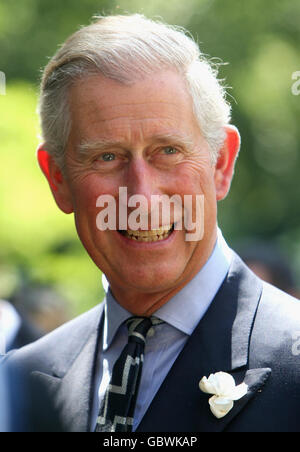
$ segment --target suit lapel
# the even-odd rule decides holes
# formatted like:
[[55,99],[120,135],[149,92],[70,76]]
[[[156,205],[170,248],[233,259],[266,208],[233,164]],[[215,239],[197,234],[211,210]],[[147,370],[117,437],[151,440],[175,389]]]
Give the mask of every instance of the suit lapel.
[[[203,319],[199,323],[172,367],[139,426],[137,431],[154,431],[158,432],[167,431],[201,431],[206,432],[223,430],[265,382],[270,373],[270,369],[257,369],[247,370],[249,340],[262,289],[261,281],[249,271],[236,254],[227,277]],[[237,385],[244,380],[250,386],[247,395],[239,401],[235,402],[234,407],[228,415],[221,419],[216,419],[210,411],[208,401],[209,395],[201,392],[199,388],[199,381],[202,377],[220,371],[232,373]]]
[[76,357],[67,371],[62,377],[59,377],[59,369],[56,367],[51,375],[39,372],[32,372],[32,377],[39,387],[43,387],[47,394],[47,399],[51,401],[53,410],[59,418],[60,428],[64,431],[77,432],[89,430],[91,410],[93,404],[94,388],[95,367],[97,354],[99,332],[102,328],[102,322],[103,318],[102,314],[104,302],[99,308],[93,324],[89,325],[90,333],[84,345],[80,350]]

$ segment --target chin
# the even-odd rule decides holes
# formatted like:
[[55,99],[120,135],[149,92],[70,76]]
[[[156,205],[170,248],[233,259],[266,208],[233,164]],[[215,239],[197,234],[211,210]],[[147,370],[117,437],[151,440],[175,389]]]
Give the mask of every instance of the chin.
[[154,271],[148,271],[142,270],[126,276],[128,277],[122,279],[124,286],[124,281],[127,281],[127,288],[138,292],[145,293],[163,293],[175,289],[179,285],[182,276],[182,272],[177,270],[172,272],[169,268],[166,272],[163,268],[159,268],[158,270]]

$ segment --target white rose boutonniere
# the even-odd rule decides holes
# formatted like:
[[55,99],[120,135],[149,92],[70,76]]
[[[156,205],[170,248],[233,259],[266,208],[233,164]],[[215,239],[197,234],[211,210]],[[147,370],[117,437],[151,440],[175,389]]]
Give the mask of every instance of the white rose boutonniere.
[[209,400],[210,409],[214,416],[215,416],[219,419],[223,417],[232,409],[234,405],[234,401],[238,400],[245,396],[248,390],[247,384],[243,383],[239,385],[236,385],[234,379],[230,374],[223,372],[219,372],[210,375],[209,378],[204,377],[200,380],[199,384],[200,390],[206,393],[214,395]]

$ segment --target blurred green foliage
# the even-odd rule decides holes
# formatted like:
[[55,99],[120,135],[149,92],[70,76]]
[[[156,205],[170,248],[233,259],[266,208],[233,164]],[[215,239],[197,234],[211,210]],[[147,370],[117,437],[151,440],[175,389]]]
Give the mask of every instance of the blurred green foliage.
[[29,280],[51,284],[71,302],[73,315],[79,314],[102,299],[101,274],[87,256],[76,235],[72,216],[63,215],[55,205],[46,183],[36,163],[35,154],[39,131],[36,107],[41,70],[65,38],[81,25],[88,24],[94,14],[137,12],[186,27],[199,43],[203,53],[227,63],[220,66],[220,77],[225,80],[233,110],[233,123],[239,128],[242,138],[242,145],[230,196],[219,205],[219,223],[226,237],[233,246],[244,238],[255,237],[278,243],[288,254],[299,282],[300,268],[300,205],[299,201],[300,135],[300,97],[292,94],[292,74],[300,69],[299,45],[300,39],[300,0],[250,0],[173,0],[169,2],[136,0],[18,0],[0,0],[0,70],[5,73],[7,81],[6,96],[0,96],[0,209],[0,242],[0,296],[7,296],[18,280],[16,269],[26,274]]
[[85,310],[100,300],[102,295],[101,276],[98,270],[86,256],[82,246],[77,238],[72,217],[62,214],[56,206],[46,182],[39,169],[35,156],[35,149],[38,144],[38,122],[36,112],[37,93],[32,84],[25,82],[12,82],[7,85],[6,96],[0,96],[2,114],[0,124],[1,150],[0,183],[1,222],[0,237],[0,265],[2,280],[0,276],[0,297],[7,297],[18,283],[18,278],[22,277],[34,284],[43,284],[52,286],[68,300],[72,300],[70,314],[74,315]]

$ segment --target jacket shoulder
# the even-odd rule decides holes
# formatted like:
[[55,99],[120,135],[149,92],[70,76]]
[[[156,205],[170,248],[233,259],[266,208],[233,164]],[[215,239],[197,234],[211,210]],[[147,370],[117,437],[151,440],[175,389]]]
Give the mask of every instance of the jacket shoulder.
[[[251,337],[250,348],[250,357],[257,367],[270,367],[292,369],[296,366],[299,370],[300,360],[300,301],[288,294],[267,283],[263,282],[263,289],[255,320]],[[298,340],[299,351],[297,345]]]
[[294,325],[300,327],[300,300],[299,300],[275,287],[268,283],[263,282],[263,287],[261,299],[258,312],[259,315],[263,316],[264,321],[268,324],[272,323],[274,326],[278,324],[279,328],[283,329],[285,328],[289,328]]

